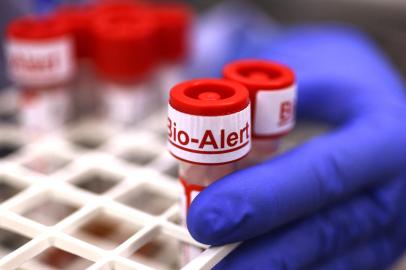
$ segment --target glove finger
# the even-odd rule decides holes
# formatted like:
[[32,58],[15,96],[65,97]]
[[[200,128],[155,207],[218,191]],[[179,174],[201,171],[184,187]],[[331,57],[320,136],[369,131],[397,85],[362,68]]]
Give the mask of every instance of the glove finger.
[[217,265],[217,269],[250,269],[253,265],[257,265],[263,269],[299,269],[312,264],[326,257],[330,257],[338,251],[351,246],[355,243],[360,242],[388,228],[396,220],[400,205],[399,201],[405,185],[403,179],[396,179],[381,188],[377,188],[360,196],[355,197],[349,201],[326,210],[319,214],[310,217],[302,221],[250,240],[242,244]]
[[254,237],[265,233],[278,226],[308,214],[334,201],[378,182],[383,179],[390,179],[404,169],[406,165],[406,157],[398,149],[406,147],[406,129],[398,128],[398,121],[394,117],[369,121],[355,122],[341,130],[316,138],[293,150],[281,155],[270,161],[244,170],[238,171],[212,184],[197,196],[190,207],[187,220],[189,230],[195,239],[204,243],[217,245],[229,242],[236,242]]

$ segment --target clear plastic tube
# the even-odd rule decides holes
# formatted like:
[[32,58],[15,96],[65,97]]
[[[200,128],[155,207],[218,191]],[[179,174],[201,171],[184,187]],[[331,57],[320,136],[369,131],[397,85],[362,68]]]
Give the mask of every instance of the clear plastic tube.
[[20,120],[23,127],[28,134],[36,136],[60,127],[68,118],[70,102],[69,92],[72,79],[76,70],[76,61],[74,53],[74,43],[70,31],[65,22],[56,17],[20,17],[11,22],[7,30],[6,53],[9,77],[18,87],[20,91]]
[[142,82],[129,85],[118,84],[113,82],[104,82],[100,87],[103,93],[103,103],[107,118],[112,124],[120,126],[127,126],[135,124],[147,116],[155,109],[156,109],[158,104],[155,90],[148,82]]
[[250,152],[247,157],[239,161],[237,167],[239,169],[243,169],[260,163],[272,158],[277,154],[280,144],[280,139],[263,139],[253,138],[252,143],[252,147]]
[[[188,208],[193,200],[201,190],[218,180],[236,170],[237,168],[236,162],[220,165],[201,165],[193,164],[185,162],[180,162],[179,172],[179,176],[184,187],[185,192],[182,199],[182,206],[183,216],[184,220],[185,220]],[[184,225],[186,225],[185,221]]]
[[[180,160],[179,178],[184,190],[181,200],[182,224],[186,226],[186,216],[193,199],[206,187],[237,169],[238,160],[247,155],[251,147],[250,128],[251,112],[248,95],[248,90],[242,85],[225,80],[207,79],[198,79],[181,83],[171,89],[168,113],[168,147],[171,153]],[[181,246],[182,262],[186,262],[201,253],[200,249],[188,246]]]
[[[179,178],[184,190],[184,192],[181,197],[182,225],[186,227],[186,218],[189,207],[195,197],[206,187],[225,176],[233,172],[237,169],[237,162],[219,165],[200,165],[184,162],[180,162],[179,171]],[[199,255],[203,250],[199,248],[188,245],[181,245],[181,263],[184,264],[190,261]]]
[[31,136],[37,137],[47,132],[50,132],[63,125],[68,118],[70,107],[69,87],[57,87],[56,88],[46,89],[20,89],[20,122],[25,132]]

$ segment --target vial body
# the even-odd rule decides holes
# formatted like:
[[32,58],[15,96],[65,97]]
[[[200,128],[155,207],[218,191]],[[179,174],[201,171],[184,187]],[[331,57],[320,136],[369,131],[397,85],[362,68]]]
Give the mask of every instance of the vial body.
[[237,162],[219,165],[201,165],[193,164],[185,162],[180,162],[179,171],[179,178],[185,192],[182,194],[181,203],[182,210],[183,224],[186,225],[185,221],[188,209],[193,200],[198,194],[201,191],[206,187],[225,176],[231,173],[237,169]]
[[186,74],[184,65],[180,64],[163,64],[158,69],[156,73],[157,83],[157,87],[160,94],[160,98],[162,102],[162,104],[166,104],[169,97],[169,93],[168,89],[172,86],[177,84],[181,82],[186,79]]
[[280,144],[280,139],[270,139],[252,139],[252,147],[250,153],[243,159],[238,162],[237,168],[242,169],[261,163],[275,156],[278,152]]
[[[181,221],[183,226],[186,226],[186,219],[188,210],[192,202],[201,191],[206,187],[225,176],[231,173],[237,169],[237,162],[219,165],[200,165],[184,162],[180,162],[179,171],[179,179],[183,189],[183,194],[181,194],[180,202],[181,208]],[[180,258],[182,265],[192,260],[202,253],[202,249],[188,245],[180,245],[181,253],[181,258]]]
[[24,130],[31,135],[40,135],[58,128],[68,119],[70,100],[69,93],[72,80],[76,71],[76,63],[73,39],[67,25],[62,21],[55,17],[44,18],[40,17],[21,17],[11,22],[7,30],[7,38],[5,46],[5,52],[9,77],[19,88],[20,122]]
[[156,30],[154,18],[150,13],[126,5],[125,8],[121,5],[118,9],[113,8],[96,14],[91,28],[91,32],[93,36],[93,56],[96,73],[100,81],[98,84],[102,96],[105,115],[109,122],[120,127],[132,125],[142,119],[160,103],[154,102],[156,90],[151,87],[151,82],[150,78],[156,64],[155,54],[155,44]]
[[84,118],[88,117],[92,117],[96,118],[101,116],[102,102],[102,98],[99,91],[97,91],[98,84],[97,83],[97,79],[95,75],[94,69],[89,59],[79,59],[78,64],[78,71],[72,84],[71,98],[73,101],[73,116],[75,120]]
[[113,124],[122,127],[133,125],[140,121],[156,109],[158,104],[156,101],[156,94],[150,83],[146,82],[142,82],[134,84],[127,85],[110,82],[104,82],[100,88],[103,94],[103,103],[107,120]]
[[[238,161],[247,155],[251,148],[250,126],[251,122],[251,111],[249,102],[248,91],[245,87],[239,84],[225,80],[209,79],[197,79],[178,84],[171,89],[168,110],[168,148],[171,154],[180,162],[179,179],[183,187],[183,193],[181,197],[181,211],[182,224],[186,226],[186,217],[191,203],[202,190],[214,182],[236,170]],[[183,264],[201,253],[201,249],[183,245],[181,250]]]
[[70,109],[70,103],[69,88],[65,87],[57,87],[49,89],[21,89],[19,97],[19,107],[20,109],[19,120],[25,132],[30,136],[35,137],[40,136],[45,133],[50,132],[59,128],[67,121]]

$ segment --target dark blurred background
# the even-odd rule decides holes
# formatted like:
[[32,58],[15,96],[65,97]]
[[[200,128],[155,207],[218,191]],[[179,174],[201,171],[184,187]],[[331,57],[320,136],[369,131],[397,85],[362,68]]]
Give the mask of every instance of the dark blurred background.
[[[406,75],[406,57],[405,53],[406,43],[406,1],[400,0],[388,0],[384,1],[376,0],[332,0],[328,1],[320,0],[292,0],[288,1],[272,0],[254,0],[246,2],[254,3],[278,22],[285,24],[309,23],[314,22],[336,22],[349,23],[357,26],[370,34],[389,55],[394,63],[398,66],[402,73]],[[212,1],[193,1],[200,10],[206,10],[222,1]]]
[[[387,53],[403,74],[406,74],[406,56],[404,53],[406,42],[406,1],[400,0],[388,0],[384,1],[376,0],[333,0],[329,1],[319,0],[292,0],[288,1],[272,0],[251,0],[246,2],[255,5],[268,14],[277,22],[288,25],[290,24],[320,22],[334,22],[349,23],[357,26],[370,34]],[[59,4],[64,3],[81,2],[77,0],[21,0],[17,1],[13,0],[0,0],[0,23],[3,27],[0,28],[0,35],[4,35],[4,25],[12,18],[18,15],[33,11],[38,12],[43,12]],[[212,0],[201,1],[194,0],[190,1],[184,1],[191,3],[202,13],[207,11],[224,1]],[[0,72],[0,85],[4,87],[6,79],[4,72]],[[1,56],[0,63],[4,68],[4,60]],[[227,1],[230,2],[245,2],[243,1]]]

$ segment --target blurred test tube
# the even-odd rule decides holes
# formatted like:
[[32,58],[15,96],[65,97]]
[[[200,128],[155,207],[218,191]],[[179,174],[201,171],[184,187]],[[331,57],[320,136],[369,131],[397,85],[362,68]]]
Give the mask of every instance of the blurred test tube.
[[89,26],[92,20],[93,10],[91,6],[87,5],[63,5],[56,10],[55,14],[58,18],[66,23],[74,37],[75,53],[77,61],[77,70],[74,81],[72,85],[73,91],[71,91],[73,102],[75,117],[94,116],[98,114],[100,107],[100,97],[96,92],[96,88],[94,74],[94,69],[92,63],[92,38]]
[[168,89],[174,85],[184,80],[186,72],[185,69],[186,64],[190,51],[191,33],[194,14],[192,8],[185,4],[168,2],[164,4],[156,4],[151,6],[152,11],[156,19],[157,25],[157,39],[159,44],[157,54],[158,60],[160,65],[157,71],[157,80],[160,93],[165,105],[169,96],[169,92]]
[[12,81],[17,85],[20,90],[19,98],[20,120],[23,127],[32,135],[38,135],[55,129],[61,126],[68,118],[69,106],[69,86],[75,72],[75,67],[74,46],[72,37],[67,25],[56,17],[21,17],[11,22],[7,30],[7,38],[5,46],[5,50],[7,61],[8,73]]
[[151,76],[154,65],[155,41],[155,33],[156,29],[154,20],[150,13],[136,7],[127,9],[114,8],[108,9],[104,12],[97,12],[92,23],[92,34],[94,39],[93,54],[96,70],[99,80],[99,89],[102,94],[107,117],[111,122],[120,126],[130,125],[135,123],[147,115],[157,106],[155,101],[156,95],[151,84]]

